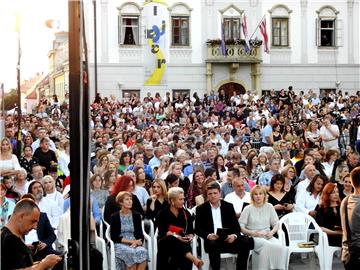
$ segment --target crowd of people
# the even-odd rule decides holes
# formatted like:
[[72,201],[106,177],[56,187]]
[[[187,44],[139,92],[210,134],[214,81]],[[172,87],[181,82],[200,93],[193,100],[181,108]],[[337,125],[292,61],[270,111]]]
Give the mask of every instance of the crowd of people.
[[[344,224],[341,219],[340,202],[359,189],[360,143],[360,93],[351,96],[346,92],[326,93],[321,97],[311,90],[297,94],[290,88],[277,92],[272,90],[261,96],[250,92],[228,96],[224,92],[205,94],[201,99],[195,92],[193,96],[148,94],[142,100],[136,95],[125,95],[121,100],[113,96],[102,98],[99,93],[91,105],[91,157],[89,187],[91,191],[91,210],[95,231],[104,220],[110,225],[111,237],[115,244],[116,258],[130,269],[145,269],[150,259],[143,245],[144,239],[141,223],[144,219],[155,224],[158,231],[157,269],[191,269],[192,264],[200,268],[204,262],[192,254],[191,243],[195,234],[202,238],[213,270],[220,270],[220,254],[224,252],[238,254],[236,269],[246,269],[249,252],[253,249],[252,258],[253,269],[285,269],[285,249],[275,236],[279,226],[279,219],[291,212],[301,212],[312,216],[327,235],[331,246],[342,246]],[[61,104],[55,95],[48,101],[43,95],[33,113],[21,116],[21,157],[15,155],[17,148],[17,115],[5,115],[5,136],[1,140],[0,172],[1,176],[0,196],[2,237],[17,237],[23,240],[22,251],[26,250],[45,265],[60,265],[59,251],[51,247],[57,237],[61,249],[66,249],[69,236],[70,186],[70,170],[69,105],[68,94]],[[47,237],[32,224],[25,229],[26,237],[8,227],[25,212],[32,217],[45,220]],[[20,263],[9,258],[5,259],[8,269],[31,266],[33,259]],[[353,210],[359,200],[356,196],[348,201]],[[342,259],[350,264],[346,247]]]

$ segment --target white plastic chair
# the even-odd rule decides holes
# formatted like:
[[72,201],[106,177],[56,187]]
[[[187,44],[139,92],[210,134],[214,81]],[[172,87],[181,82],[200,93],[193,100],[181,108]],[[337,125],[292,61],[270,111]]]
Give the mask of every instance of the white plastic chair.
[[[281,241],[282,245],[287,247],[286,269],[288,269],[290,257],[292,253],[311,253],[315,252],[319,260],[320,269],[325,269],[324,260],[324,233],[313,218],[309,215],[304,213],[298,212],[294,212],[286,215],[281,218],[278,233],[280,242]],[[302,242],[308,242],[309,231],[319,233],[319,243],[315,247],[307,248],[301,248],[297,245]],[[283,226],[285,226],[287,233],[290,245],[286,246],[286,242],[285,233],[283,230]],[[314,226],[314,229],[308,229],[311,224]]]
[[332,268],[333,258],[335,252],[337,251],[341,252],[341,247],[331,246],[329,246],[328,237],[326,233],[323,234],[324,240],[324,269],[329,270],[333,269]]
[[[110,232],[110,226],[108,226],[105,233],[105,236],[108,242],[109,246],[110,266],[110,268],[111,270],[116,269],[116,257],[115,252],[114,243],[111,239]],[[149,235],[145,232],[144,227],[144,223],[142,220],[142,229],[144,236],[145,243],[144,244],[146,247],[148,251],[148,256],[149,254],[150,261],[148,264],[149,270],[154,270],[152,262],[153,258],[153,248],[152,241]]]
[[106,244],[105,240],[101,238],[98,236],[96,236],[96,248],[102,253],[103,259],[103,269],[105,270],[109,269],[108,266],[108,260],[107,253]]
[[[156,229],[154,235],[153,256],[153,269],[155,270],[156,268],[157,259],[158,245],[158,240],[157,242],[158,236],[158,229]],[[192,242],[192,253],[196,258],[197,256],[197,239],[198,239],[195,233]],[[197,267],[194,265],[193,264],[192,270],[197,270]],[[205,269],[204,267],[203,269]]]
[[[208,253],[205,252],[204,243],[204,242],[203,238],[199,237],[200,238],[201,246],[201,259],[202,259],[204,263],[201,269],[208,270],[206,269],[210,269],[210,262]],[[237,254],[227,253],[221,253],[220,258],[223,259],[228,259],[232,258],[234,260],[238,259],[237,258]],[[225,267],[225,269],[230,269],[233,267]]]

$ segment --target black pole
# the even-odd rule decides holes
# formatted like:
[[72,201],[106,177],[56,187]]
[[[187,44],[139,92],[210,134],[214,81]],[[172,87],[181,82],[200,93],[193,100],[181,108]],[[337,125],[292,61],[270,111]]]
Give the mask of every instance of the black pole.
[[89,163],[88,145],[89,131],[89,121],[87,117],[89,108],[86,104],[87,94],[87,80],[84,88],[85,79],[87,74],[83,72],[83,51],[82,34],[84,33],[83,22],[83,9],[82,2],[73,0],[68,2],[69,8],[69,81],[70,121],[70,168],[71,188],[70,192],[71,202],[71,239],[69,242],[69,248],[68,269],[84,270],[88,270],[90,265],[89,260],[90,256],[89,223],[89,187],[88,183]]
[[17,148],[16,150],[18,159],[20,160],[21,156],[22,137],[21,130],[21,118],[22,114],[21,105],[21,83],[20,78],[21,80],[20,73],[21,53],[20,32],[20,19],[21,18],[17,17],[17,25],[18,45],[18,60],[16,70],[17,68],[17,91],[18,97],[17,101],[18,105],[17,110],[18,113],[17,118],[18,116],[17,123],[18,130],[17,133]]
[[95,96],[96,96],[98,92],[98,88],[97,71],[97,13],[96,4],[96,0],[93,0],[94,12],[94,80],[95,92]]

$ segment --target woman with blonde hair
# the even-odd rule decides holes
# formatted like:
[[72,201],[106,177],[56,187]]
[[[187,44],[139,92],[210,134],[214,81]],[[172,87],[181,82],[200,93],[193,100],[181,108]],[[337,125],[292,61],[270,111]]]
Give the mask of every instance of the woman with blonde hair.
[[163,209],[167,208],[169,205],[167,199],[167,190],[166,185],[164,181],[160,179],[156,179],[152,182],[151,186],[151,190],[150,188],[151,195],[146,204],[146,218],[154,221],[159,212]]
[[16,155],[12,154],[12,145],[10,141],[7,137],[4,137],[1,141],[0,162],[0,176],[12,176],[17,174],[21,167],[20,166],[18,159]]
[[282,246],[278,239],[273,237],[279,228],[279,218],[273,206],[267,202],[267,192],[265,188],[257,185],[251,190],[250,197],[251,195],[251,204],[245,207],[241,214],[239,221],[242,233],[254,238],[254,244],[252,264],[252,269],[285,269],[286,248]]
[[179,187],[174,187],[169,189],[168,196],[170,207],[165,209],[160,212],[157,218],[158,238],[157,269],[161,270],[170,269],[179,269],[188,270],[192,269],[192,264],[199,268],[203,265],[203,262],[192,254],[191,242],[194,234],[193,223],[193,218],[189,212],[184,207],[185,198],[183,189]]
[[64,207],[64,199],[62,194],[56,190],[55,180],[52,176],[48,175],[47,175],[42,178],[42,184],[44,188],[44,194],[45,192],[47,198],[53,200],[59,208],[60,209],[63,211]]
[[311,121],[308,125],[308,129],[305,133],[305,140],[307,143],[309,148],[313,148],[315,146],[320,146],[320,140],[321,142],[320,133],[317,122],[315,121]]

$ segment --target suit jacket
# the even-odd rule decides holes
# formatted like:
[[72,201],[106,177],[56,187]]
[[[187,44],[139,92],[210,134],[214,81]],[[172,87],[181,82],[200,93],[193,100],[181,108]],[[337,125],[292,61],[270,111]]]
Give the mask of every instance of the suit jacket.
[[[209,202],[206,202],[196,208],[195,228],[196,234],[203,238],[203,239],[207,239],[207,236],[212,233],[217,233],[214,230],[214,224],[212,216],[211,207]],[[236,234],[238,238],[240,235],[240,227],[233,205],[221,199],[221,203],[220,207],[222,223],[223,228],[228,228],[232,234]],[[205,242],[205,248],[207,248],[206,241]]]
[[[111,216],[110,223],[110,230],[111,240],[113,240],[115,244],[116,243],[121,243],[121,241],[123,237],[121,234],[121,228],[120,215],[119,211],[118,211]],[[142,222],[140,214],[134,211],[132,211],[133,224],[134,228],[134,235],[135,239],[140,239],[144,242],[144,236],[142,231],[141,222]]]
[[40,241],[46,243],[48,249],[52,249],[52,245],[56,239],[56,236],[48,218],[46,213],[41,212],[37,228],[37,232],[38,238]]

